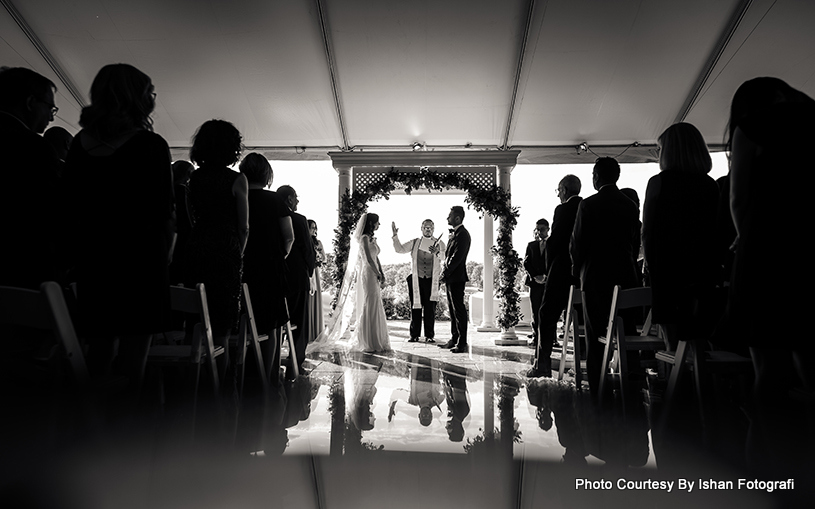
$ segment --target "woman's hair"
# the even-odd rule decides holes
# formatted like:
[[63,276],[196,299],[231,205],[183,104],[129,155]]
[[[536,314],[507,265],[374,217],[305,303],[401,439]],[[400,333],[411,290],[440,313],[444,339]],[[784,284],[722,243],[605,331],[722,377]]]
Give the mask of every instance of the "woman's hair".
[[317,227],[317,225],[316,221],[312,219],[308,219],[307,221],[309,229],[313,226],[316,227]]
[[696,127],[689,123],[682,122],[671,125],[658,137],[658,143],[660,147],[659,166],[662,171],[681,171],[693,173],[709,173],[712,167],[712,161],[706,144],[702,135]]
[[790,86],[782,80],[774,77],[759,77],[744,82],[737,90],[731,102],[730,113],[727,129],[726,149],[730,151],[733,135],[740,122],[752,114],[775,103],[786,102],[813,102],[812,98]]
[[367,216],[365,225],[363,230],[363,234],[368,234],[366,235],[372,236],[374,231],[373,228],[374,224],[379,221],[379,215],[374,213],[369,213]]
[[239,166],[240,172],[246,176],[249,184],[259,184],[265,187],[270,186],[273,180],[273,170],[268,160],[261,154],[254,152],[244,157]]
[[150,116],[155,106],[154,88],[149,76],[129,64],[111,64],[103,67],[96,76],[91,86],[90,94],[91,104],[82,109],[79,124],[101,140],[111,140],[128,131],[135,129],[141,129],[152,131],[152,120]]
[[228,121],[213,119],[202,124],[194,134],[190,151],[190,159],[200,166],[205,165],[228,166],[234,165],[238,161],[242,148],[242,136],[235,126]]

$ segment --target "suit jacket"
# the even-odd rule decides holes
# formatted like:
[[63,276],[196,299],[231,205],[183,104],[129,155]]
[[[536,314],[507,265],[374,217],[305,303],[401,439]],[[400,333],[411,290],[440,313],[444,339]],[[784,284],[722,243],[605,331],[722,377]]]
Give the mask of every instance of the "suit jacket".
[[469,281],[466,269],[466,260],[471,244],[471,238],[469,233],[463,225],[461,225],[451,233],[448,244],[446,254],[445,268],[442,274],[442,279],[448,283]]
[[573,231],[570,249],[574,272],[580,276],[582,289],[592,288],[606,288],[618,284],[625,288],[637,286],[636,270],[632,253],[639,244],[638,213],[636,205],[613,184],[604,186],[594,195],[581,201],[578,210]]
[[288,273],[288,277],[289,291],[293,294],[297,294],[303,292],[307,292],[309,288],[309,279],[313,274],[316,264],[316,256],[306,217],[296,212],[292,212],[291,216],[295,240],[290,253],[286,260],[286,265]]
[[571,274],[571,261],[569,251],[569,247],[572,233],[579,206],[583,199],[578,196],[572,196],[566,202],[561,204],[556,207],[549,238],[546,243],[545,249],[546,255],[546,273],[551,275],[553,265],[557,271],[567,271]]
[[41,282],[52,280],[60,281],[63,267],[60,257],[58,233],[62,230],[59,223],[62,213],[57,202],[59,179],[59,159],[51,146],[40,136],[27,128],[19,119],[0,111],[0,172],[4,181],[0,188],[0,238],[5,249],[0,264],[0,285],[23,287],[38,289]]
[[545,247],[542,253],[540,249],[540,241],[536,240],[528,243],[523,261],[523,266],[527,274],[525,284],[530,287],[534,285],[542,287],[544,285],[534,281],[534,277],[546,274],[546,270]]

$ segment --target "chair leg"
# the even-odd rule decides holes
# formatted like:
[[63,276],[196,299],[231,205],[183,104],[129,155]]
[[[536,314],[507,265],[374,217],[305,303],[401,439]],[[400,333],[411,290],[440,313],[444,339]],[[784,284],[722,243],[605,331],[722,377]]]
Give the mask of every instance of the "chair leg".
[[[255,359],[258,372],[261,378],[262,388],[264,394],[268,394],[268,386],[269,384],[268,379],[264,365],[260,344],[256,336],[250,335],[251,345],[255,355]],[[268,340],[271,341],[272,337]]]
[[287,321],[285,325],[286,335],[288,339],[289,349],[289,358],[291,362],[292,368],[292,373],[296,379],[299,375],[299,366],[297,360],[297,356],[295,348],[295,344],[290,324],[291,323]]
[[[561,358],[559,363],[558,374],[558,380],[563,380],[565,370],[566,358],[568,347],[569,340],[571,335],[571,318],[569,313],[567,311],[567,316],[564,325],[564,336],[562,348],[561,353]],[[539,341],[540,339],[540,333],[539,335]]]
[[607,341],[605,345],[602,363],[601,368],[599,383],[598,398],[602,398],[604,392],[606,373],[608,369],[610,349],[612,342],[611,334],[607,334]]
[[667,387],[663,399],[663,408],[659,427],[660,431],[659,435],[663,436],[665,429],[670,418],[677,387],[682,377],[685,366],[685,361],[687,353],[687,341],[679,340],[674,356],[674,361],[671,370]]

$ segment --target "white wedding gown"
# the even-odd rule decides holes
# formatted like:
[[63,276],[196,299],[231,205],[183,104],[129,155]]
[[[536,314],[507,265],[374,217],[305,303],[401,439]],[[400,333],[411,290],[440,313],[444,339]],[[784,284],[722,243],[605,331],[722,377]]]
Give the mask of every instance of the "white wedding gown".
[[[391,349],[389,340],[387,323],[381,295],[380,285],[377,277],[378,268],[371,265],[361,248],[360,253],[360,269],[357,276],[356,289],[356,326],[352,338],[352,348],[367,352],[380,351],[387,351]],[[380,250],[374,238],[369,238],[369,245],[373,251],[371,255],[375,260],[378,256]]]

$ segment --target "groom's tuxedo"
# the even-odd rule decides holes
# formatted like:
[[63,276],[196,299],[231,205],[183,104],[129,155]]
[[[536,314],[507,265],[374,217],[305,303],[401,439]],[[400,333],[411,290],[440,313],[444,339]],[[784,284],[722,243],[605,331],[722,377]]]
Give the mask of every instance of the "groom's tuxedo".
[[445,267],[442,276],[446,286],[448,302],[451,319],[451,342],[455,343],[457,349],[461,350],[467,347],[467,312],[464,300],[464,289],[468,278],[466,270],[466,260],[471,244],[471,238],[469,233],[463,225],[459,225],[450,235],[446,255]]

